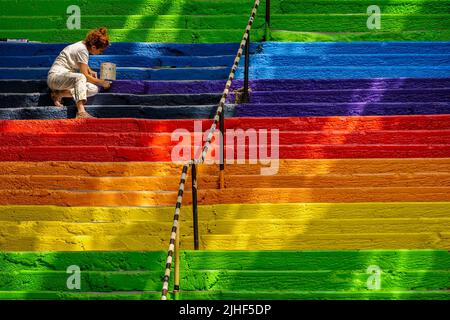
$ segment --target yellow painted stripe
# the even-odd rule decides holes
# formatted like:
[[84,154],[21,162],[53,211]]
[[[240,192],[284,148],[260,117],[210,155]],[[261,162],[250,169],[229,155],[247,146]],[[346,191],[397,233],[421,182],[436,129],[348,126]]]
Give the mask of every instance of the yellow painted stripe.
[[[203,206],[199,207],[199,221],[201,245],[203,249],[231,250],[328,249],[450,249],[450,203],[385,203],[291,204],[225,205]],[[0,206],[0,251],[63,251],[96,250],[164,250],[169,240],[174,208],[170,207],[150,208],[102,208],[88,207],[70,208],[39,206]],[[192,250],[192,231],[191,208],[182,208],[181,223],[181,236],[183,248]]]
[[[445,218],[450,218],[450,202],[392,202],[388,203],[298,203],[276,204],[234,204],[204,205],[199,207],[200,218],[206,220],[262,219],[339,219],[409,219],[428,218],[432,219]],[[151,207],[69,207],[47,206],[26,206],[0,206],[0,221],[55,221],[78,222],[109,221],[113,222],[128,221],[172,221],[174,213],[174,206]],[[192,206],[183,206],[180,221],[192,221]]]
[[[310,234],[299,234],[282,237],[268,237],[252,235],[200,235],[200,249],[205,250],[339,250],[350,249],[354,250],[365,249],[441,249],[450,250],[450,232],[442,232],[438,235],[434,233],[390,234]],[[129,251],[166,250],[169,242],[169,237],[164,237],[141,235],[127,236],[123,235],[111,236],[72,236],[68,237],[46,236],[35,237],[31,235],[27,237],[11,237],[7,239],[0,239],[0,251],[42,251],[46,252],[59,251]],[[193,250],[193,237],[181,237],[181,248]]]

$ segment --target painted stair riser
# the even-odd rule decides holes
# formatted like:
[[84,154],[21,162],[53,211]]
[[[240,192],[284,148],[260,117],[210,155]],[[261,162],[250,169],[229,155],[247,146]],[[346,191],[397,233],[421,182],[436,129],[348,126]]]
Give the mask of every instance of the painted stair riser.
[[[425,221],[414,221],[415,219],[372,219],[364,221],[356,219],[349,221],[322,219],[317,219],[313,221],[298,220],[293,218],[288,221],[276,219],[268,221],[256,218],[247,220],[242,219],[230,220],[216,220],[212,222],[200,221],[199,226],[199,233],[203,235],[231,235],[235,234],[244,235],[251,235],[259,232],[269,237],[282,237],[283,232],[290,230],[296,234],[336,234],[340,233],[347,234],[379,234],[400,233],[406,234],[411,233],[434,233],[449,230],[450,226],[450,219],[429,219]],[[170,229],[170,219],[166,222],[151,221],[129,222],[84,223],[56,222],[20,222],[19,226],[17,222],[2,222],[0,230],[3,235],[2,239],[7,239],[9,234],[16,238],[21,237],[25,238],[31,235],[54,235],[66,239],[72,236],[83,236],[98,237],[119,236],[131,237],[140,234],[144,235],[161,236]],[[184,224],[185,229],[192,230],[192,224]]]
[[[131,105],[138,106],[142,105],[159,106],[208,105],[218,104],[222,95],[218,94],[211,94],[205,93],[201,94],[181,95],[134,95],[111,93],[104,93],[87,98],[90,105],[117,105],[122,106]],[[22,108],[44,106],[53,106],[53,102],[48,94],[0,94],[0,105],[4,108]],[[74,103],[73,99],[67,97],[64,101],[64,103],[73,105]]]
[[[267,220],[282,220],[297,219],[307,221],[312,221],[317,219],[332,220],[342,219],[343,221],[377,219],[375,220],[392,219],[398,221],[405,219],[425,220],[424,222],[442,219],[448,219],[448,202],[382,202],[377,203],[295,203],[273,204],[268,203],[262,204],[230,204],[204,205],[200,207],[202,222],[211,222],[217,220],[250,220],[254,219]],[[174,206],[148,207],[74,207],[40,206],[25,205],[21,206],[13,205],[11,206],[0,206],[0,220],[7,222],[47,222],[81,223],[110,222],[137,222],[148,221],[173,222]],[[179,219],[184,223],[192,223],[192,215],[183,213]],[[183,206],[183,212],[191,212],[191,206]],[[185,229],[187,234],[190,229]]]
[[[370,32],[367,25],[368,15],[362,6],[361,9],[357,14],[326,14],[328,15],[310,13],[290,14],[288,11],[287,14],[271,16],[271,28],[274,30],[284,30],[306,32],[326,32],[335,33]],[[443,21],[450,19],[450,14],[443,12],[432,15],[426,15],[412,11],[407,14],[389,14],[385,12],[385,7],[380,8],[382,16],[381,21],[381,31],[386,32],[415,31],[440,31],[448,29],[448,24]]]
[[[369,55],[378,54],[447,54],[450,49],[450,41],[418,41],[402,42],[388,41],[390,42],[357,42],[349,43],[345,42],[323,43],[286,42],[253,42],[250,53],[255,53],[282,56],[294,56],[305,55],[326,56],[332,54],[365,54]],[[163,44],[139,42],[138,43],[120,42],[114,42],[104,53],[110,55],[137,55],[148,56],[209,56],[236,55],[239,48],[239,41],[235,43],[213,44]],[[70,43],[66,43],[57,44],[29,43],[0,43],[0,56],[15,56],[19,57],[26,56],[56,55]]]
[[[273,188],[265,188],[245,189],[245,195],[242,189],[229,188],[224,191],[215,189],[205,190],[201,189],[198,196],[200,205],[214,204],[251,203],[261,203],[328,202],[332,203],[347,202],[353,203],[362,202],[390,202],[394,201],[405,202],[425,202],[429,201],[444,202],[449,200],[450,187],[391,187],[387,188],[367,187],[350,188],[282,188],[275,191]],[[148,206],[171,205],[175,204],[178,196],[177,191],[167,192],[141,191],[70,191],[48,190],[0,190],[0,205],[47,205],[70,206]],[[188,206],[191,202],[191,193],[186,190],[183,203]]]
[[[44,133],[40,134],[32,133],[27,134],[7,133],[0,133],[0,143],[2,147],[29,146],[111,146],[134,147],[165,147],[169,150],[173,147],[179,145],[201,147],[197,142],[206,140],[205,133],[201,132],[184,135],[182,139],[174,133],[158,134],[143,133],[139,134],[118,133],[114,134],[93,133]],[[279,132],[278,137],[278,145],[302,145],[306,144],[327,145],[360,144],[393,144],[397,145],[406,144],[450,144],[450,130],[419,131],[415,130],[395,131],[381,131],[360,132]],[[241,146],[244,144],[243,140],[235,137],[235,133],[225,136],[225,144]],[[249,146],[255,146],[260,140],[257,135],[249,135]],[[266,140],[269,146],[273,141],[270,137]]]
[[[253,79],[347,79],[384,78],[416,77],[421,78],[447,78],[450,71],[450,66],[364,66],[348,66],[344,67],[338,66],[296,67],[258,67],[254,66],[249,69]],[[156,69],[144,68],[125,68],[117,67],[117,78],[124,80],[217,80],[227,79],[230,71],[230,67],[190,68],[160,68]],[[26,79],[33,80],[46,79],[49,69],[47,68],[2,68],[0,79]],[[244,79],[243,66],[236,71],[236,79]]]
[[[147,15],[162,15],[166,14],[175,15],[189,14],[204,15],[213,13],[228,14],[248,14],[248,10],[252,3],[248,1],[236,0],[225,0],[208,3],[199,0],[193,1],[177,1],[173,0],[167,1],[143,1],[137,9],[130,9],[135,7],[136,3],[130,0],[117,2],[119,1],[106,1],[102,6],[94,3],[79,3],[81,10],[89,12],[104,12],[106,7],[111,15],[129,15],[138,12]],[[365,14],[367,7],[371,5],[371,1],[347,1],[337,7],[333,1],[303,1],[300,3],[295,0],[273,0],[271,3],[272,12],[276,14],[297,13],[324,13],[328,14],[333,13],[349,14],[354,13],[358,13]],[[394,1],[380,0],[378,3],[385,9],[386,13],[407,14],[412,11],[427,14],[450,13],[448,9],[449,1],[428,1],[426,6],[419,0],[408,1],[402,0]],[[59,16],[66,16],[66,8],[70,5],[70,1],[61,1],[51,6],[45,2],[32,0],[29,0],[19,4],[12,1],[5,2],[5,11],[10,15],[20,15],[32,9],[33,14],[37,16],[46,16],[50,15]],[[261,1],[260,11],[264,12],[265,8],[265,2]]]
[[[385,32],[381,32],[365,29],[366,32],[353,32],[331,33],[317,32],[283,31],[271,31],[268,37],[264,29],[253,28],[251,31],[251,38],[255,41],[262,41],[266,39],[273,41],[324,42],[344,42],[367,41],[375,42],[396,41],[402,41],[406,42],[417,41],[448,41],[450,38],[450,31],[441,26],[441,30],[430,30],[400,31],[396,30]],[[243,34],[243,29],[156,29],[150,33],[149,29],[143,28],[137,29],[110,29],[109,32],[110,39],[115,42],[126,41],[133,42],[192,43],[235,43],[241,41]],[[2,30],[2,36],[9,38],[30,39],[31,41],[44,42],[59,42],[64,43],[68,41],[75,42],[85,38],[90,29],[76,29],[72,30],[66,29],[49,29],[45,30]],[[244,28],[245,23],[241,24]]]
[[353,103],[371,103],[376,102],[380,103],[387,102],[396,103],[403,102],[448,102],[450,98],[450,88],[434,89],[393,89],[386,88],[382,89],[362,89],[346,90],[296,91],[289,91],[281,90],[273,92],[255,92],[251,94],[251,102],[255,104],[262,103]]
[[[268,161],[273,164],[279,159],[341,159],[364,158],[445,158],[450,157],[450,146],[446,144],[403,144],[399,145],[379,144],[370,145],[364,144],[354,144],[328,145],[274,145],[258,147],[252,146],[251,154],[249,145],[238,145],[232,152],[232,146],[227,146],[225,153],[226,162],[232,164],[238,161]],[[0,147],[0,161],[68,161],[101,162],[148,161],[177,161],[180,165],[185,163],[194,157],[198,158],[200,154],[194,155],[195,149],[181,145],[176,148],[148,147],[76,146],[40,147]],[[214,145],[206,158],[207,163],[219,163],[219,145]]]
[[[329,117],[306,117],[276,118],[226,118],[226,129],[277,129],[281,131],[348,131],[352,132],[359,131],[371,131],[390,130],[394,131],[405,130],[450,130],[450,115],[430,115],[422,116],[413,115],[409,116],[395,116],[385,117],[381,116]],[[184,129],[191,132],[200,127],[204,131],[211,127],[213,119],[196,120],[188,119],[170,120],[108,119],[66,120],[22,120],[14,121],[0,120],[0,130],[4,133],[32,133],[91,132],[112,133],[125,132],[129,133],[136,132],[165,133],[172,132],[177,129]]]
[[[239,43],[207,44],[181,44],[177,43],[165,44],[138,42],[139,43],[127,42],[113,42],[108,48],[105,54],[112,55],[127,55],[152,57],[157,56],[171,56],[175,57],[190,56],[211,56],[236,55],[239,48]],[[71,43],[53,43],[49,44],[39,43],[0,43],[0,56],[10,56],[25,57],[45,55],[56,55]],[[440,53],[439,46],[434,46],[430,53]],[[251,52],[254,53],[256,49],[260,44],[254,43]],[[443,51],[447,47],[444,43]],[[419,42],[415,46],[421,46]]]
[[[297,103],[382,103],[420,102],[422,103],[433,102],[448,102],[450,98],[450,88],[445,88],[433,89],[380,89],[316,90],[290,91],[280,90],[272,92],[255,92],[251,93],[251,100],[252,104],[266,103],[284,103],[288,104]],[[152,94],[148,95],[136,95],[113,93],[102,93],[89,98],[89,103],[95,105],[169,105],[173,106],[177,105],[200,104],[217,104],[220,99],[221,95],[212,93],[165,95]],[[0,93],[0,103],[3,108],[22,107],[51,106],[54,105],[48,94],[30,93],[14,94]],[[228,100],[230,102],[235,101],[235,94],[230,94]],[[68,101],[73,100],[68,97]]]
[[[298,271],[308,271],[327,270],[335,276],[328,284],[332,285],[346,273],[350,273],[355,276],[366,271],[368,265],[377,264],[382,271],[381,276],[384,285],[384,273],[398,275],[403,272],[411,276],[415,271],[424,274],[441,274],[444,279],[447,275],[441,271],[447,268],[449,253],[442,250],[400,250],[392,251],[370,250],[358,251],[244,251],[181,251],[181,274],[192,275],[200,270],[224,270],[224,276],[238,272],[258,271],[270,272],[288,269],[290,277],[297,278]],[[166,252],[159,251],[147,252],[131,251],[129,252],[55,252],[36,253],[26,252],[3,253],[0,257],[0,264],[6,278],[14,272],[22,277],[28,277],[32,274],[42,276],[40,291],[1,291],[2,298],[10,299],[19,297],[31,299],[50,297],[58,299],[75,299],[79,298],[102,299],[106,297],[132,299],[146,298],[159,299],[157,292],[138,291],[128,295],[114,292],[106,293],[83,292],[78,294],[64,293],[65,288],[57,288],[57,291],[43,291],[50,277],[58,277],[68,266],[76,263],[81,269],[81,277],[88,278],[95,272],[108,277],[126,274],[133,271],[162,271]],[[419,295],[423,297],[445,297],[441,290],[391,292],[390,288],[383,287],[382,292],[378,292],[378,297],[412,297]],[[209,290],[192,292],[182,290],[182,295],[188,297],[217,299],[229,295],[233,300],[245,294],[239,291],[230,292]],[[327,291],[321,293],[323,297],[339,296],[343,298],[369,296],[369,292],[364,293],[367,288],[361,288],[360,292],[354,291],[357,285],[354,281],[351,291]],[[264,291],[254,292],[253,298],[267,296],[276,299],[285,297],[265,287]],[[289,290],[290,297],[309,298],[320,296],[318,292],[314,291],[307,293],[299,290],[293,291]],[[184,283],[190,277],[182,277],[182,289],[186,287]],[[204,284],[205,278],[195,284]]]
[[[162,30],[177,30],[183,29],[188,31],[215,30],[232,30],[239,31],[245,27],[248,21],[251,10],[251,4],[249,4],[247,15],[239,15],[235,13],[226,15],[220,13],[201,16],[185,13],[181,15],[144,15],[140,12],[130,15],[117,15],[91,14],[83,16],[83,22],[81,25],[83,29],[94,29],[101,25],[109,29],[120,29],[129,31],[135,29],[150,29],[155,33]],[[67,30],[67,16],[63,15],[46,17],[46,20],[38,16],[27,16],[23,14],[19,16],[6,16],[0,23],[0,30],[16,30],[18,25],[21,26],[20,30],[33,32],[37,29],[46,32],[53,30]],[[442,20],[446,15],[439,17],[431,17],[428,26],[430,30],[436,30],[436,27],[442,27]],[[252,30],[265,28],[265,17],[261,15],[254,20]],[[399,29],[397,25],[391,22],[386,21],[385,28],[392,30]],[[417,17],[417,24],[423,27],[423,14]]]
[[[232,65],[236,55],[209,56],[181,56],[177,57],[165,56],[160,57],[144,56],[106,55],[100,56],[91,56],[89,60],[89,66],[93,69],[99,70],[102,63],[106,62],[113,63],[121,67],[141,67],[146,68],[169,67],[219,67],[217,66],[227,67]],[[19,68],[25,67],[40,68],[46,67],[50,69],[57,55],[50,56],[16,57],[8,57],[6,55],[0,63],[0,67]],[[440,64],[445,64],[448,56],[442,55],[442,57],[430,57],[429,62],[433,62]],[[418,59],[427,64],[427,59],[423,59],[419,55]],[[260,59],[262,63],[267,59]]]
[[[122,118],[151,119],[211,119],[215,116],[217,109],[217,105],[211,106],[203,106],[201,105],[193,106],[120,106],[87,106],[86,109],[89,113],[98,118]],[[59,109],[52,107],[13,108],[12,109],[4,108],[0,108],[0,119],[5,120],[38,119],[56,119],[71,119],[75,118],[77,110],[73,107],[66,107]],[[234,106],[227,106],[225,110],[225,115],[227,118],[235,116]]]
[[[255,66],[262,67],[268,67],[296,65],[307,66],[351,66],[355,65],[364,66],[449,66],[450,64],[450,55],[446,54],[415,54],[406,54],[402,55],[398,54],[349,55],[338,55],[316,56],[312,55],[292,56],[284,56],[255,54],[251,56],[250,63]],[[192,67],[231,67],[234,61],[236,55],[228,55],[205,57],[192,56],[188,57],[169,57],[129,56],[115,56],[103,55],[90,57],[89,64],[91,68],[99,70],[101,63],[106,62],[113,63],[122,68],[129,67],[154,68],[161,67],[181,68]],[[47,56],[19,57],[9,56],[2,57],[2,61],[0,61],[0,67],[5,68],[22,68],[26,67],[33,68],[50,68],[57,55]],[[241,62],[243,66],[246,58],[242,57]]]
[[[148,15],[136,14],[131,16],[121,15],[108,16],[100,15],[92,15],[84,16],[82,25],[84,29],[93,29],[101,25],[111,29],[153,29],[155,33],[160,30],[175,29],[200,30],[239,30],[239,25],[243,28],[248,20],[248,15],[239,15],[235,13],[224,15],[220,13],[207,16],[190,15],[186,12],[182,15]],[[284,30],[310,32],[368,32],[367,24],[368,16],[363,10],[356,13],[344,15],[336,14],[271,14],[271,27],[275,30]],[[383,32],[408,31],[438,31],[445,30],[449,26],[444,22],[449,19],[450,14],[445,12],[432,15],[411,12],[407,14],[391,14],[383,13]],[[0,23],[0,30],[15,30],[19,24],[22,30],[32,31],[38,29],[48,32],[52,29],[62,30],[67,29],[67,16],[52,16],[44,18],[37,16],[27,16],[23,14],[19,16],[5,16]],[[265,25],[264,14],[256,15],[252,29],[263,29]]]
[[[269,271],[314,271],[318,270],[339,271],[364,271],[374,259],[381,270],[392,271],[439,271],[446,270],[449,263],[450,255],[447,250],[389,250],[327,251],[252,251],[197,251],[181,250],[180,255],[180,266],[185,272],[190,270]],[[164,266],[167,251],[135,251],[113,252],[102,251],[104,252],[5,252],[0,255],[0,265],[2,270],[6,272],[23,271],[66,271],[67,267],[77,261],[81,270],[98,272],[103,271],[160,271]]]
[[[279,91],[326,90],[345,90],[370,89],[374,90],[387,89],[408,89],[412,90],[450,88],[450,78],[375,78],[373,79],[348,79],[330,80],[308,79],[268,80],[258,80],[250,81],[250,87],[253,92]],[[211,93],[222,93],[227,82],[223,80],[195,81],[160,81],[126,80],[115,80],[108,92],[113,93],[146,94],[178,94]],[[45,80],[0,80],[0,93],[48,93],[48,86]],[[230,89],[232,91],[243,87],[243,80],[234,80]]]
[[[448,103],[426,103],[422,104],[414,103],[397,104],[393,103],[376,103],[368,104],[361,103],[357,104],[330,105],[322,104],[305,105],[301,104],[264,104],[237,106],[227,105],[225,111],[226,118],[235,117],[307,117],[330,116],[385,116],[408,115],[444,115],[449,113],[450,108]],[[100,118],[172,119],[211,119],[216,115],[217,105],[209,106],[200,105],[194,106],[116,106],[87,106],[86,110],[94,116]],[[8,108],[0,108],[0,119],[8,120],[35,119],[74,119],[76,114],[76,107],[70,106],[59,109],[52,107]]]
[[375,42],[359,41],[357,42],[320,42],[316,43],[300,42],[266,42],[259,44],[260,47],[257,53],[276,55],[305,55],[303,54],[325,56],[331,54],[409,54],[439,54],[448,53],[450,42],[446,41],[411,41],[407,42],[403,41],[397,41]]
[[[428,67],[398,66],[351,66],[346,67],[332,66],[304,67],[263,67],[259,68],[254,66],[249,69],[252,79],[352,79],[375,78],[389,78],[412,77],[424,78],[429,77],[438,77],[443,78],[447,77],[450,71],[450,67]],[[236,74],[236,78],[242,79],[245,75],[241,67]],[[24,76],[33,80],[32,72]],[[7,70],[6,74],[10,74]]]
[[[283,290],[286,286],[298,288],[303,290],[334,291],[354,291],[367,290],[367,281],[368,277],[366,272],[303,272],[294,276],[292,272],[282,274],[278,272],[266,272],[258,271],[242,273],[240,272],[193,271],[183,274],[184,281],[180,284],[186,290],[220,290],[241,291],[250,287],[256,291],[265,290],[269,287],[275,290]],[[84,272],[81,278],[81,286],[86,292],[93,291],[105,292],[118,291],[157,291],[161,286],[160,271],[152,272]],[[0,285],[4,291],[34,290],[53,291],[63,291],[70,292],[67,286],[67,272],[36,272],[0,273]],[[385,290],[446,290],[448,285],[448,272],[434,271],[399,272],[394,272],[384,275],[383,282]]]
[[[314,175],[302,176],[286,176],[280,175],[265,177],[248,175],[228,176],[225,181],[225,188],[283,188],[287,186],[294,188],[320,188],[332,185],[338,188],[365,187],[443,187],[450,187],[450,174],[432,174],[421,173],[416,175],[406,174],[402,175],[388,174],[373,176],[369,175],[359,176],[346,175],[336,176],[329,175],[321,176]],[[7,190],[23,189],[30,190],[85,190],[108,191],[173,191],[179,189],[179,176],[161,177],[145,177],[113,178],[109,177],[91,178],[72,176],[49,176],[37,174],[32,176],[1,175],[0,189]],[[199,188],[206,189],[213,189],[219,187],[219,180],[217,176],[199,176],[197,180]],[[185,190],[191,190],[191,179],[186,179]]]
[[[418,174],[449,174],[450,158],[423,158],[407,159],[320,159],[280,160],[277,174],[281,176],[314,176],[318,178],[322,176],[344,176],[359,175],[368,176],[385,175],[412,176]],[[181,169],[179,165],[171,162],[122,162],[110,163],[88,162],[0,162],[0,175],[32,176],[36,175],[53,176],[105,177],[146,177],[150,176],[165,177],[181,177]],[[235,164],[225,166],[225,176],[243,175],[260,177],[263,164]],[[209,176],[219,177],[219,166],[205,165],[198,167],[197,171],[200,177]]]
[[[159,68],[155,69],[145,68],[125,68],[117,67],[117,79],[142,80],[140,79],[149,80],[218,80],[225,79],[229,76],[230,69],[229,67],[189,68]],[[47,79],[49,68],[2,68],[1,70],[0,79]],[[434,72],[431,69],[430,72]]]
[[[293,103],[287,104],[283,103],[279,104],[262,103],[258,104],[244,104],[235,106],[234,117],[307,117],[330,116],[385,116],[446,114],[450,114],[450,105],[444,102],[402,103],[395,103],[362,102],[360,103],[335,103],[331,104],[325,103]],[[3,115],[8,118],[8,112]],[[14,112],[9,115],[15,116]]]
[[[364,242],[373,239],[373,248],[427,248],[448,248],[448,209],[448,203],[355,203],[317,204],[304,204],[230,205],[202,206],[198,209],[202,212],[199,223],[203,249],[217,249],[215,241],[224,240],[223,250],[240,250],[253,239],[264,240],[260,243],[254,243],[253,249],[264,250],[285,249],[285,250],[314,248],[314,241],[321,244],[319,249],[336,249],[349,248],[358,249],[358,244],[370,249],[370,244]],[[170,228],[174,210],[172,206],[159,208],[74,208],[15,206],[0,208],[3,234],[1,245],[4,250],[30,250],[29,245],[34,242],[36,246],[33,250],[43,250],[58,251],[65,242],[66,250],[73,251],[80,245],[85,244],[84,250],[111,250],[116,251],[128,244],[130,247],[124,250],[154,250],[164,239],[163,233]],[[181,215],[181,237],[184,248],[192,246],[192,215]],[[291,234],[283,238],[286,228],[291,229]],[[238,261],[230,264],[230,270],[235,270]],[[144,240],[149,240],[147,248],[141,244]],[[353,234],[355,243],[347,242]],[[301,238],[307,241],[299,245]],[[302,266],[290,267],[297,270]],[[20,225],[16,220],[21,217]],[[387,241],[383,246],[382,238]],[[186,213],[191,209],[186,206]],[[323,242],[328,238],[329,243]]]
[[[292,292],[280,291],[253,292],[240,292],[219,290],[203,292],[199,291],[185,291],[181,290],[178,296],[178,300],[266,300],[343,300],[396,300],[400,299],[405,300],[448,300],[449,296],[448,291],[443,290],[423,291],[403,291],[383,292],[377,291],[335,292],[299,291]],[[161,300],[161,292],[152,291],[128,293],[117,292],[91,293],[58,292],[28,291],[18,291],[10,292],[0,291],[0,299],[9,300],[93,300],[97,301],[102,300]],[[175,299],[169,292],[168,299],[171,300]]]

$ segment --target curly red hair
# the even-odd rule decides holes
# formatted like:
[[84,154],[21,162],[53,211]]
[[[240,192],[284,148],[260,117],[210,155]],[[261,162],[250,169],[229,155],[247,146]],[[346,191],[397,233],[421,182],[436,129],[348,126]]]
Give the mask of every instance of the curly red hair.
[[86,46],[91,49],[94,45],[97,49],[104,49],[109,46],[109,39],[106,28],[102,27],[102,28],[95,29],[90,31],[87,35],[85,40]]

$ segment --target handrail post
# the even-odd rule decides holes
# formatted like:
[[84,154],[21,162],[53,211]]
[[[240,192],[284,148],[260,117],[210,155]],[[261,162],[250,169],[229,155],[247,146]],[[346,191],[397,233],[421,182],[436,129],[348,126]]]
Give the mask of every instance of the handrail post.
[[249,76],[250,56],[250,32],[249,30],[248,34],[245,51],[245,66],[244,83],[243,103],[248,103],[250,99],[249,98]]
[[225,136],[224,137],[225,131],[225,105],[220,115],[220,164],[219,179],[220,189],[224,189],[225,185],[224,180],[225,158],[225,140],[224,142]]
[[175,244],[175,256],[174,277],[174,300],[178,300],[179,296],[180,284],[180,228],[178,224],[176,239]]
[[195,250],[199,250],[199,242],[198,221],[198,216],[197,195],[197,174],[196,166],[195,162],[192,166],[192,196],[193,218],[194,240],[194,248]]

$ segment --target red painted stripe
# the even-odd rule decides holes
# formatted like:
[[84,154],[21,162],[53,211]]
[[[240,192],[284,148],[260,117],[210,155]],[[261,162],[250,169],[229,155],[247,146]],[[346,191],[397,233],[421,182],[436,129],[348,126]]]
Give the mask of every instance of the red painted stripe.
[[[54,133],[0,133],[0,145],[4,147],[25,146],[117,146],[140,147],[159,146],[163,147],[178,144],[179,139],[172,141],[172,135],[169,133],[95,133],[82,132]],[[396,131],[389,130],[385,131],[360,131],[356,132],[340,131],[331,131],[319,132],[315,131],[299,132],[279,132],[279,145],[305,144],[335,144],[339,145],[346,144],[450,144],[450,130],[434,130],[430,131],[420,130],[410,130]],[[193,134],[189,135],[192,144],[196,141],[201,141],[202,137],[202,133],[198,133],[195,140]],[[269,143],[271,131],[269,130],[267,134]],[[230,141],[226,136],[226,141]]]
[[[122,147],[87,147],[72,146],[68,147],[0,147],[0,161],[70,161],[103,162],[146,161],[154,162],[161,161],[171,161],[171,152],[170,148],[160,148],[156,147],[150,148]],[[450,145],[351,145],[302,145],[280,146],[279,153],[279,159],[332,159],[355,158],[450,158]],[[248,154],[248,146],[247,148],[245,154]]]
[[[267,118],[232,118],[226,119],[226,128],[247,128],[262,129],[277,128],[283,131],[313,131],[334,130],[361,131],[368,130],[450,130],[450,115],[410,115],[408,116],[374,116],[324,117]],[[0,132],[117,132],[171,132],[179,128],[184,128],[192,132],[194,121],[201,121],[204,130],[211,126],[213,120],[153,120],[131,119],[108,119],[72,120],[0,120]]]

